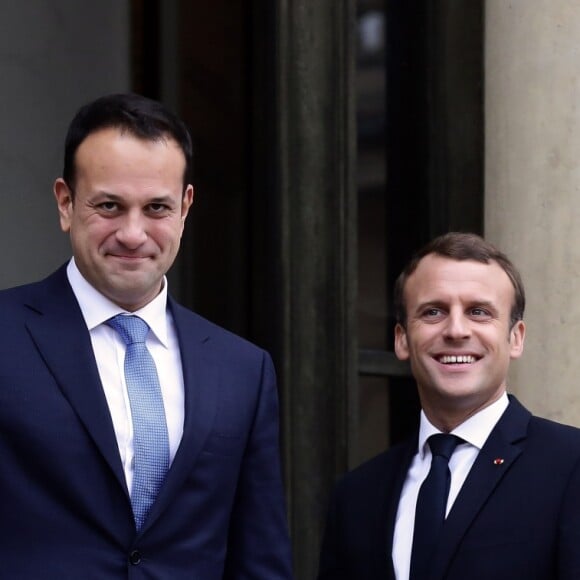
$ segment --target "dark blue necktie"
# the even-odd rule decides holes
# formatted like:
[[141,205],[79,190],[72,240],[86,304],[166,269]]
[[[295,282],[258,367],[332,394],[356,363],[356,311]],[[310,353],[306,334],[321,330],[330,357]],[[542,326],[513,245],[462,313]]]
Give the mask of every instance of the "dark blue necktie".
[[124,370],[131,410],[133,427],[134,463],[134,470],[131,494],[131,499],[137,530],[141,528],[165,478],[169,465],[169,448],[167,428],[162,396],[155,363],[145,343],[149,328],[146,322],[137,316],[117,315],[106,323],[116,330],[126,344]]
[[422,580],[428,577],[429,568],[444,521],[451,477],[448,465],[449,460],[455,448],[462,439],[450,434],[437,434],[429,437],[428,442],[432,455],[430,470],[419,491],[416,507],[414,532],[409,580]]

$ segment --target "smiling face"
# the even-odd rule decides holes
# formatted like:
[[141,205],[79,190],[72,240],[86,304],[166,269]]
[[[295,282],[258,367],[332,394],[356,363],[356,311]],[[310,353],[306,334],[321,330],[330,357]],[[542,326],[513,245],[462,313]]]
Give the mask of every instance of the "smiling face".
[[178,250],[186,216],[193,199],[192,185],[183,186],[185,158],[177,143],[170,138],[155,141],[143,140],[114,128],[107,128],[90,134],[80,145],[75,156],[76,178],[73,193],[63,179],[57,179],[54,189],[59,211],[62,231],[69,232],[75,261],[81,273],[92,286],[116,304],[129,311],[136,311],[152,300],[161,290],[163,277],[175,259]]
[[450,430],[499,398],[506,389],[506,381],[510,360],[522,355],[525,330],[524,323],[520,320],[510,328],[510,313],[514,297],[514,288],[508,276],[495,261],[487,264],[469,260],[459,261],[432,254],[423,258],[407,280],[404,291],[407,316],[406,330],[399,323],[395,330],[395,350],[399,359],[409,361],[417,384],[423,410],[433,424],[443,430]]

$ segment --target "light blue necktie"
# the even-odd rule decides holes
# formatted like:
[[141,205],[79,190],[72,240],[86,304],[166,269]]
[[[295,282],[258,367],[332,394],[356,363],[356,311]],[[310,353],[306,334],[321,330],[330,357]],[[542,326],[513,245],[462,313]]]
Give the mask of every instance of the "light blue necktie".
[[126,344],[124,370],[131,410],[133,426],[134,458],[134,471],[131,495],[131,499],[137,530],[141,528],[163,482],[169,466],[169,449],[167,428],[162,396],[155,363],[145,343],[149,328],[146,322],[137,316],[118,315],[107,321],[107,324],[116,330]]

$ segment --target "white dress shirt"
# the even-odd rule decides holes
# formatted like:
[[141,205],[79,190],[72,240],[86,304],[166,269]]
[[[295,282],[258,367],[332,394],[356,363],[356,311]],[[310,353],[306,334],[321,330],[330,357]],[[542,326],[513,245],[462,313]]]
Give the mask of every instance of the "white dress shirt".
[[[409,580],[411,553],[414,529],[415,509],[419,490],[430,469],[431,459],[431,452],[426,442],[430,436],[441,432],[430,423],[423,411],[421,411],[418,447],[406,477],[399,502],[394,532],[392,556],[396,580]],[[451,480],[446,512],[448,514],[470,470],[489,435],[509,404],[508,395],[504,393],[498,400],[471,417],[451,432],[466,441],[457,446],[449,462]]]
[[[89,331],[100,377],[110,413],[128,488],[131,491],[134,467],[133,432],[131,412],[124,374],[124,359],[126,346],[119,334],[105,323],[110,318],[125,311],[106,298],[87,282],[72,259],[67,266],[67,275]],[[174,457],[183,433],[184,411],[184,387],[180,351],[172,317],[167,308],[167,280],[164,279],[163,289],[155,299],[138,311],[131,313],[144,319],[151,329],[145,342],[156,364],[164,405],[167,424],[171,462]]]

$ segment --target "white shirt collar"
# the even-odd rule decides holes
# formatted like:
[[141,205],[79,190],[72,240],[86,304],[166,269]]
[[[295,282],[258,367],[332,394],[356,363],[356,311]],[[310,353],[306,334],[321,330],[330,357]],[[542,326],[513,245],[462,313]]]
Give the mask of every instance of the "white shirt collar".
[[[86,324],[90,331],[102,324],[115,315],[127,312],[111,301],[94,288],[81,274],[72,257],[67,267],[67,277],[78,302]],[[166,312],[168,289],[168,282],[164,276],[162,290],[154,299],[138,311],[130,313],[141,317],[149,326],[153,333],[163,346],[168,347],[168,333]]]
[[[489,435],[509,404],[509,400],[506,392],[504,392],[497,401],[486,407],[456,427],[451,433],[458,436],[468,443],[480,450],[483,446]],[[418,453],[424,458],[426,451],[426,442],[429,437],[434,434],[441,433],[438,429],[429,422],[423,410],[421,410],[418,449]]]

